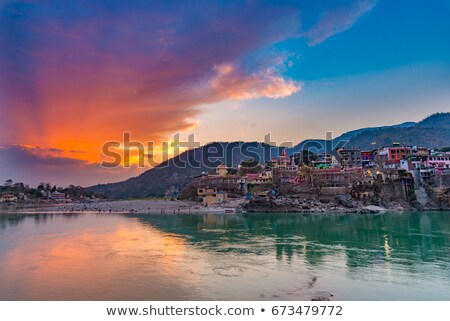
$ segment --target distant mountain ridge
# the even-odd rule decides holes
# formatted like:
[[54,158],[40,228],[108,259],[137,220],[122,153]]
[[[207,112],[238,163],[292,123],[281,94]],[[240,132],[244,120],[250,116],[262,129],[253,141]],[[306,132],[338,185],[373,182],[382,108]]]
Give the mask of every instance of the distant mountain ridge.
[[450,146],[450,113],[439,113],[430,116],[412,126],[402,126],[404,127],[393,126],[375,130],[363,130],[349,141],[348,146],[364,149],[380,148],[384,146],[389,146],[395,142],[406,145],[412,145],[427,146],[433,148],[440,148]]
[[[345,144],[346,145],[351,141],[361,134],[366,132],[370,132],[392,128],[410,128],[418,124],[414,122],[403,122],[405,123],[390,126],[370,127],[358,129],[346,132],[339,136],[333,139],[332,143],[323,139],[308,139],[303,141],[291,148],[286,149],[287,153],[290,155],[294,153],[299,152],[306,149],[309,149],[314,152],[321,153],[325,151],[325,146],[330,151]],[[320,149],[319,146],[323,146]]]
[[[215,142],[185,152],[137,176],[122,182],[96,185],[88,188],[89,191],[103,194],[110,198],[125,199],[130,198],[156,197],[177,195],[183,187],[187,185],[195,176],[215,168],[218,164],[223,163],[235,168],[244,159],[254,158],[261,162],[265,162],[280,155],[282,148],[257,142]],[[289,155],[307,149],[316,153],[324,152],[326,146],[328,151],[338,146],[338,142],[347,142],[346,146],[365,150],[389,146],[395,142],[408,145],[417,145],[441,148],[450,146],[450,113],[439,113],[430,116],[418,123],[408,122],[391,126],[372,127],[353,130],[336,137],[332,142],[322,139],[315,140],[311,139],[305,140],[291,148],[285,148]],[[211,159],[206,159],[211,155]]]

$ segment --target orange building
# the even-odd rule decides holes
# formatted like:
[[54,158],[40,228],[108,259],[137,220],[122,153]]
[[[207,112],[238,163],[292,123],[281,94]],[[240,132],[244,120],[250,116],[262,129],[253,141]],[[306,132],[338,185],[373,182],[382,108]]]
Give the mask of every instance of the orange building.
[[379,152],[380,157],[381,156],[385,155],[387,161],[396,161],[396,162],[406,158],[408,155],[412,153],[412,148],[410,147],[405,147],[396,146],[392,147],[386,147],[382,148]]

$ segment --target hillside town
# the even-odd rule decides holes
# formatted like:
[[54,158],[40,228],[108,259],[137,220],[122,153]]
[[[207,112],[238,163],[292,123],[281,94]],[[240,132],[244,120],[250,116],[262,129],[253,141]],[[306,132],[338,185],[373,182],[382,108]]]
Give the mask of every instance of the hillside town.
[[[250,211],[305,211],[316,210],[331,211],[335,210],[346,211],[366,206],[368,210],[379,208],[402,210],[440,209],[449,207],[450,201],[450,152],[417,146],[404,146],[397,143],[390,146],[368,151],[352,148],[340,148],[331,153],[315,154],[306,151],[289,156],[284,149],[280,156],[264,164],[248,160],[241,163],[237,170],[222,164],[217,167],[214,173],[203,173],[195,178],[184,191],[184,197],[200,200],[205,207],[225,204],[231,200],[245,198],[246,202],[243,207]],[[321,202],[328,205],[321,208]]]
[[41,183],[36,189],[8,179],[0,189],[0,204],[7,205],[20,204],[51,205],[61,204],[60,208],[52,206],[50,210],[75,211],[143,212],[177,213],[238,211],[261,212],[368,212],[426,210],[445,210],[450,208],[450,152],[446,147],[441,150],[418,146],[403,146],[396,143],[391,146],[370,150],[361,150],[357,148],[339,148],[328,153],[314,153],[307,151],[288,155],[285,149],[281,149],[280,156],[263,163],[250,159],[243,160],[236,168],[221,164],[211,171],[196,176],[181,191],[176,197],[172,196],[165,200],[149,200],[140,202],[129,200],[126,206],[123,201],[107,202],[101,194],[96,194],[79,186],[71,186],[64,188],[53,186],[49,183]]

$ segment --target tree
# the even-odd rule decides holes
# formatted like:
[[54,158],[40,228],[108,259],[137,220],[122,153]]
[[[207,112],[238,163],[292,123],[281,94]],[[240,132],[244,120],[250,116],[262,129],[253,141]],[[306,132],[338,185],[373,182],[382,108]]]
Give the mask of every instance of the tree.
[[253,159],[249,159],[241,161],[239,170],[239,174],[242,175],[249,174],[260,173],[262,169],[260,163]]
[[197,184],[196,184],[193,182],[191,182],[191,183],[187,185],[181,190],[180,194],[180,198],[183,199],[195,199],[197,196]]
[[24,191],[25,189],[25,184],[21,182],[17,182],[13,184],[13,188],[16,193],[20,193]]
[[311,165],[313,161],[317,160],[317,155],[313,153],[308,150],[302,150],[302,152],[300,153],[296,153],[293,155],[295,164],[298,165],[302,165],[309,166]]
[[375,193],[380,194],[382,190],[382,185],[383,185],[381,181],[379,180],[375,180],[373,183],[373,189]]
[[304,182],[311,183],[312,181],[312,175],[313,171],[312,168],[311,168],[307,166],[303,166],[297,171],[296,176],[302,181],[306,181]]
[[328,184],[328,180],[325,172],[317,171],[314,173],[312,173],[311,182],[314,189],[318,197],[319,196],[320,196],[322,189]]

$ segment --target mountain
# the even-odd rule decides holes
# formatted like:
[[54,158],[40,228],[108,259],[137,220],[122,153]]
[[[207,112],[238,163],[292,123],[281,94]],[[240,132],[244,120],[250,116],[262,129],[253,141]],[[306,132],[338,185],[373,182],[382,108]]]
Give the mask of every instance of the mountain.
[[401,124],[390,126],[370,127],[353,130],[345,133],[335,138],[331,138],[334,140],[332,142],[322,139],[308,139],[303,141],[296,145],[292,148],[287,149],[287,153],[290,155],[301,151],[306,149],[316,153],[322,153],[325,151],[325,147],[327,147],[327,150],[331,151],[339,147],[347,144],[352,141],[356,143],[359,142],[354,140],[356,137],[363,133],[377,132],[378,131],[388,129],[409,128],[418,124],[414,122],[406,122]]
[[174,196],[196,176],[206,172],[213,172],[218,165],[223,163],[235,168],[240,164],[242,160],[252,158],[260,162],[266,162],[274,157],[278,157],[281,149],[264,143],[252,142],[215,142],[185,152],[160,164],[154,168],[147,171],[136,177],[134,177],[122,182],[96,185],[87,189],[92,192],[102,194],[110,198],[116,198],[120,199],[168,196]]
[[364,149],[380,148],[384,146],[389,146],[396,142],[407,145],[413,145],[426,146],[436,148],[440,148],[450,146],[450,113],[439,113],[430,116],[415,125],[409,126],[395,126],[382,128],[374,130],[364,130],[349,140],[348,146]]
[[[253,158],[263,163],[279,155],[282,148],[256,142],[217,142],[187,151],[173,158],[168,160],[136,177],[131,178],[122,182],[96,185],[86,189],[92,192],[103,194],[110,198],[135,198],[169,196],[175,195],[196,176],[204,172],[212,172],[218,164],[224,163],[235,168],[242,160]],[[450,113],[439,113],[430,116],[418,123],[408,122],[392,126],[363,128],[347,132],[331,141],[320,139],[311,139],[305,140],[293,147],[285,149],[289,155],[307,149],[315,153],[323,152],[326,145],[330,151],[346,142],[346,146],[364,149],[371,149],[391,145],[395,142],[410,145],[419,145],[433,147],[445,147],[450,146]]]
[[364,132],[370,132],[382,130],[392,128],[409,128],[414,126],[418,123],[412,122],[406,122],[397,125],[387,126],[373,127],[363,128],[355,130],[350,131],[343,134],[335,139],[336,141],[340,141],[347,142],[358,136],[360,134]]

